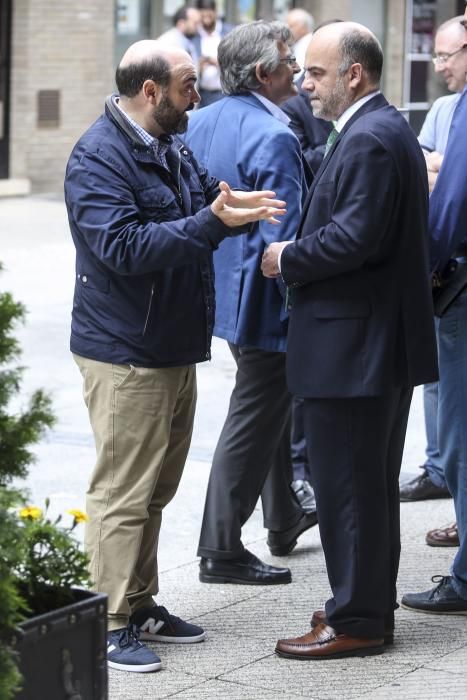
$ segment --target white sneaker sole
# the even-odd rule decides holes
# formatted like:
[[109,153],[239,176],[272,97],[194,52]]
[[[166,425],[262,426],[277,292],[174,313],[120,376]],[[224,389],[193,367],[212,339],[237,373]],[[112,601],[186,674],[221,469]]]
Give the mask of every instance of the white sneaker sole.
[[162,666],[162,662],[156,662],[151,664],[141,665],[122,664],[114,662],[108,660],[107,663],[109,668],[122,671],[142,673],[147,672],[154,672],[159,670]]
[[189,637],[177,637],[161,635],[157,634],[153,634],[146,632],[141,631],[140,636],[140,640],[166,643],[179,644],[186,644],[195,643],[203,641],[206,637],[206,632],[201,633],[200,635]]

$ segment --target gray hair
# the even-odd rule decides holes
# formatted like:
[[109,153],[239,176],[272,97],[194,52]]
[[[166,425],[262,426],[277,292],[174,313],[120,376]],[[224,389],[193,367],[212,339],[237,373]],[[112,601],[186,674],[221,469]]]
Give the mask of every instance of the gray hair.
[[372,84],[378,87],[381,79],[383,60],[383,54],[381,46],[376,38],[372,33],[360,31],[359,29],[352,29],[341,36],[339,47],[341,60],[338,69],[339,75],[344,75],[353,63],[360,63]]
[[228,95],[241,94],[253,90],[257,90],[261,85],[256,76],[256,68],[259,63],[267,74],[277,69],[280,63],[280,53],[277,43],[282,42],[289,45],[293,43],[292,35],[286,24],[278,21],[256,21],[236,27],[219,43],[218,56],[221,83],[224,93]]

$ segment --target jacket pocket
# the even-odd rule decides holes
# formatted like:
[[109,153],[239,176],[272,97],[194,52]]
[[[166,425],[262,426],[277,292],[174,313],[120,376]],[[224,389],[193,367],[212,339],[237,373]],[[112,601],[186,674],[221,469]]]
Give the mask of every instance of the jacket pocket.
[[83,271],[77,273],[76,282],[77,280],[77,286],[84,290],[87,288],[100,291],[104,293],[108,293],[110,289],[110,279],[96,271],[91,271],[89,272]]
[[369,317],[371,313],[371,306],[369,301],[365,299],[348,299],[346,300],[316,300],[311,303],[311,312],[314,317],[320,319],[338,319],[365,318]]
[[180,210],[176,193],[167,186],[161,185],[157,187],[149,187],[138,189],[136,196],[145,220],[160,222],[178,219],[180,216]]

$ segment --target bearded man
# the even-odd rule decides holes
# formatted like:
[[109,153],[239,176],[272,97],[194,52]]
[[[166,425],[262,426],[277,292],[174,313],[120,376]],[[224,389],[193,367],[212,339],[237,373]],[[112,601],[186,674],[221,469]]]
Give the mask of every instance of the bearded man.
[[164,49],[156,41],[140,41],[128,48],[115,74],[119,94],[108,98],[104,113],[79,140],[70,157],[66,171],[65,194],[71,232],[76,250],[76,272],[70,347],[84,380],[84,395],[95,440],[97,459],[87,494],[88,525],[85,540],[95,590],[108,594],[108,665],[115,669],[139,672],[158,671],[161,659],[138,638],[175,643],[199,642],[206,636],[201,628],[172,615],[153,601],[158,591],[157,550],[162,511],[177,491],[190,443],[196,399],[195,363],[209,359],[214,307],[212,252],[225,237],[245,232],[245,224],[264,218],[276,224],[275,213],[283,213],[283,202],[277,210],[271,193],[231,193],[227,183],[219,183],[197,164],[176,134],[186,131],[187,113],[200,99],[195,86],[197,75],[191,57],[181,49]]

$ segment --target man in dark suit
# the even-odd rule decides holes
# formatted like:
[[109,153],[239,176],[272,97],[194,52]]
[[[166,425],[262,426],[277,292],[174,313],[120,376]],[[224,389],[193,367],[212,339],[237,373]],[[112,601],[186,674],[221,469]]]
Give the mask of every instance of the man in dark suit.
[[277,642],[276,653],[291,658],[330,658],[381,653],[393,637],[400,541],[398,479],[413,386],[437,379],[436,349],[428,268],[427,239],[428,186],[424,158],[413,132],[398,111],[387,102],[379,90],[383,56],[378,40],[364,26],[348,22],[329,25],[316,32],[308,49],[304,89],[309,89],[314,115],[336,121],[327,153],[313,183],[295,242],[273,243],[264,254],[263,271],[268,278],[280,274],[293,293],[287,356],[288,385],[293,393],[304,397],[305,428],[316,497],[320,530],[332,595],[325,608],[314,613],[312,630],[302,637]]
[[278,104],[297,92],[292,79],[299,69],[290,49],[291,33],[283,23],[259,21],[236,27],[221,42],[218,55],[225,98],[191,115],[186,140],[201,164],[209,166],[214,175],[232,178],[231,187],[273,190],[287,203],[287,213],[280,226],[253,226],[243,244],[236,245],[233,238],[218,250],[215,258],[216,312],[214,334],[227,340],[237,366],[237,374],[227,417],[214,454],[203,518],[198,553],[201,557],[200,581],[214,583],[279,584],[292,580],[288,568],[269,566],[244,549],[240,530],[251,515],[261,493],[265,527],[269,529],[268,542],[272,555],[287,555],[296,544],[298,536],[316,523],[316,511],[305,514],[291,493],[290,424],[291,396],[286,386],[285,369],[285,349],[287,329],[284,285],[262,277],[260,268],[263,251],[270,242],[289,239],[295,235],[300,218],[303,174],[300,146]]

